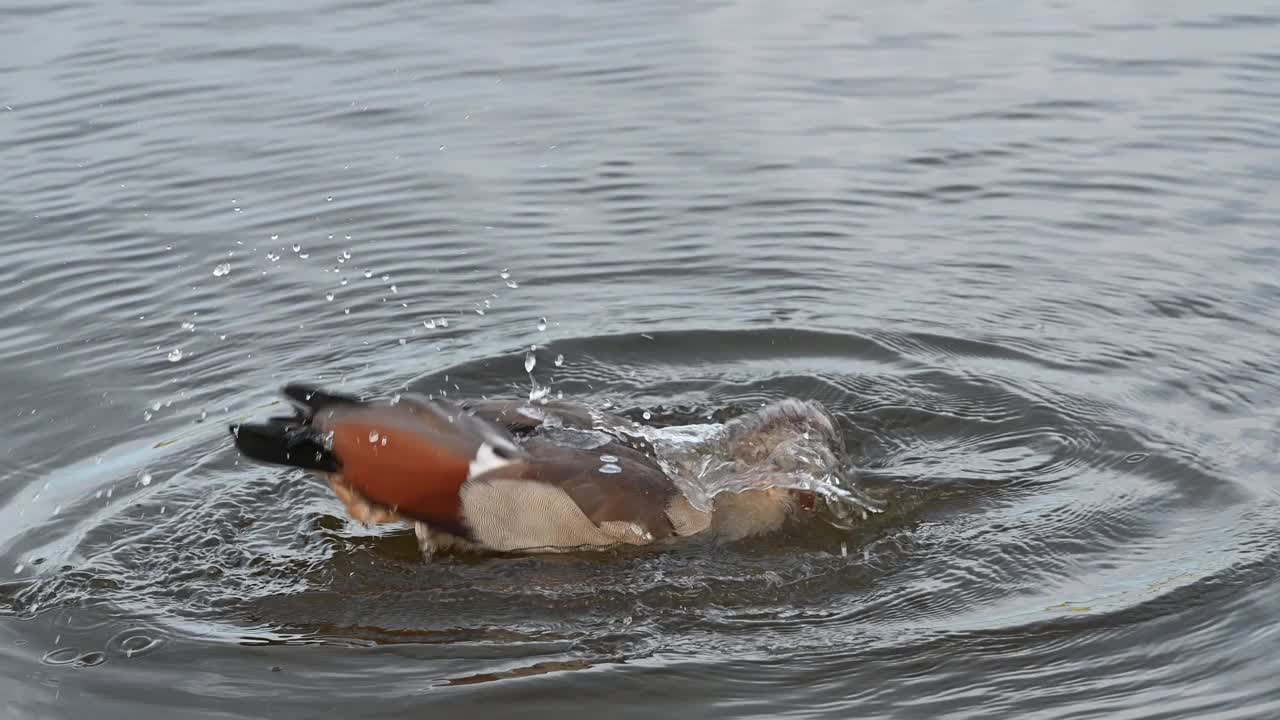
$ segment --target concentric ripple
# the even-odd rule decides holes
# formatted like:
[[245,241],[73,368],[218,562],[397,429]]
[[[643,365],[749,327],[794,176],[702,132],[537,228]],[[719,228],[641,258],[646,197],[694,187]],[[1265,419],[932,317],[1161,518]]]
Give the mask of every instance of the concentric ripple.
[[[866,657],[893,664],[912,653],[934,654],[940,663],[972,642],[994,643],[1002,636],[1030,658],[1071,636],[1077,652],[1213,604],[1214,596],[1240,603],[1223,585],[1273,583],[1280,503],[1168,452],[1169,443],[1123,429],[1125,410],[1107,402],[1064,394],[1052,405],[1010,376],[909,369],[915,362],[901,350],[920,339],[760,331],[665,333],[566,340],[539,348],[537,356],[564,356],[560,364],[535,364],[532,376],[541,386],[662,425],[724,419],[786,395],[818,397],[836,416],[854,453],[861,487],[886,506],[846,532],[818,522],[741,543],[527,558],[457,558],[424,564],[408,531],[351,526],[322,486],[297,472],[242,465],[216,426],[168,446],[143,469],[114,466],[89,485],[100,489],[9,538],[7,545],[32,564],[3,589],[5,613],[48,625],[59,641],[43,652],[45,664],[81,667],[162,657],[177,646],[205,646],[214,657],[238,647],[277,648],[274,663],[326,663],[334,652],[383,649],[387,657],[357,663],[344,671],[344,703],[386,697],[388,668],[412,660],[422,687],[470,685],[633,662],[709,664],[713,676],[752,658],[769,667],[778,653],[792,653],[821,677],[847,658]],[[406,384],[412,390],[495,396],[531,389],[520,351],[432,372]],[[656,359],[648,377],[634,363],[639,347]],[[297,655],[307,647],[329,648],[323,656]],[[774,358],[749,349],[781,346]],[[700,346],[693,359],[671,350]],[[749,366],[750,383],[733,380]]]

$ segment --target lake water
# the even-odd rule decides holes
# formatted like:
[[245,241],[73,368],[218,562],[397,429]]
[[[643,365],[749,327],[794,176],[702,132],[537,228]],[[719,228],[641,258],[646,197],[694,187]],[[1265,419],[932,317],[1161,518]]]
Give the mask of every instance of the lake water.
[[[552,2],[5,0],[0,8],[0,573],[0,716],[17,718],[500,717],[1273,718],[1280,714],[1280,10],[1276,2],[702,2],[556,0]],[[325,488],[288,471],[240,462],[225,425],[272,411],[279,385],[296,379],[381,396],[411,387],[458,396],[529,394],[523,353],[534,344],[534,380],[566,395],[667,423],[703,422],[789,395],[820,400],[838,416],[865,489],[888,509],[850,531],[813,525],[734,545],[424,564],[405,533],[352,527]]]

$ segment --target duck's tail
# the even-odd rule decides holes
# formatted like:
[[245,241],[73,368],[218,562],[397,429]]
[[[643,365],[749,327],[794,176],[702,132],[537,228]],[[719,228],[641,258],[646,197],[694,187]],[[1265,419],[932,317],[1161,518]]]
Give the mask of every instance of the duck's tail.
[[341,466],[323,432],[310,423],[316,413],[330,407],[358,405],[363,401],[353,396],[325,392],[302,384],[291,384],[283,387],[283,394],[294,405],[297,412],[295,416],[270,418],[264,422],[232,424],[229,428],[237,448],[246,457],[260,462],[325,472],[337,472]]

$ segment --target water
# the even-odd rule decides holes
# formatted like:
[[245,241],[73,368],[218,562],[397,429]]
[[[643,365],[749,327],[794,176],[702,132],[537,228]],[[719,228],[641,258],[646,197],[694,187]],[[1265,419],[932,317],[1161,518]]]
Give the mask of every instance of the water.
[[[563,717],[748,717],[1273,718],[1280,710],[1280,497],[1280,170],[1280,6],[1273,2],[848,3],[330,2],[18,2],[0,12],[0,395],[5,409],[0,490],[0,715],[7,717]],[[714,422],[788,394],[822,402],[836,415],[866,487],[887,509],[843,531],[822,524],[727,547],[421,564],[411,536],[350,526],[325,488],[289,472],[238,463],[225,424],[272,411],[277,386],[293,379],[386,396],[406,390],[526,397],[532,388],[587,399],[657,425]]]

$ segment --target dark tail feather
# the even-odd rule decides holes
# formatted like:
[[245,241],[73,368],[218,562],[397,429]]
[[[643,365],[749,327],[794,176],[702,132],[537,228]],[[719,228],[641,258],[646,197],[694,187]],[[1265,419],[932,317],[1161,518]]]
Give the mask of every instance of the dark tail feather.
[[363,404],[362,400],[355,396],[326,392],[315,387],[299,383],[292,383],[285,386],[282,390],[283,395],[289,399],[295,406],[305,411],[308,416],[328,407],[358,405]]
[[247,457],[261,462],[326,472],[335,472],[341,469],[337,459],[325,446],[322,433],[309,426],[292,424],[279,420],[260,424],[241,424],[229,426],[237,449]]

